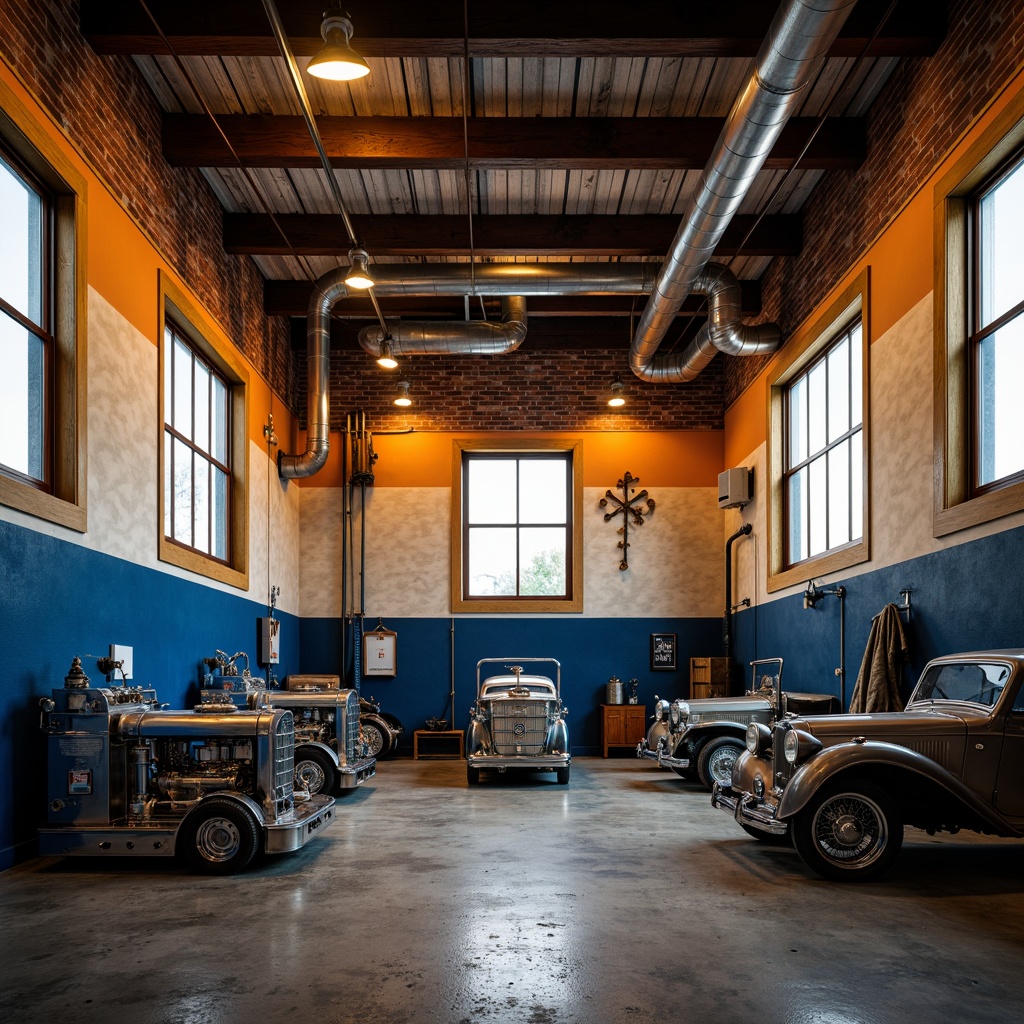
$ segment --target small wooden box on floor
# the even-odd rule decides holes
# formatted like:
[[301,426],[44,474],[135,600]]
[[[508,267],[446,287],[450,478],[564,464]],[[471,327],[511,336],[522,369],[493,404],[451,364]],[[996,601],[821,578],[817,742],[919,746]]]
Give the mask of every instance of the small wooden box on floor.
[[692,657],[690,661],[690,688],[689,697],[693,699],[728,696],[730,684],[730,659],[715,657]]
[[634,748],[646,737],[646,708],[642,705],[620,704],[616,705],[602,704],[600,708],[601,716],[601,738],[603,757],[607,758],[609,747],[627,747]]

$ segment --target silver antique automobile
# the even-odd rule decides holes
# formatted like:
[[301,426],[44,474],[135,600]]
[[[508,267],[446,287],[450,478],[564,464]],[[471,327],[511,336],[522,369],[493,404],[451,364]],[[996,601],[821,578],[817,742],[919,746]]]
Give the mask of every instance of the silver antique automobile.
[[892,865],[901,847],[906,824],[932,833],[965,830],[1006,837],[1024,836],[1024,650],[964,653],[935,659],[926,666],[904,712],[782,719],[772,729],[756,723],[747,728],[746,751],[736,762],[730,784],[714,787],[712,805],[729,812],[749,835],[762,840],[789,835],[805,864],[829,880],[862,880],[878,876]]
[[724,785],[729,783],[736,759],[743,753],[746,729],[753,722],[769,725],[778,715],[815,713],[830,714],[840,710],[837,698],[829,694],[787,693],[781,689],[783,658],[769,658],[751,661],[751,687],[744,696],[718,697],[669,701],[655,699],[654,720],[645,740],[637,745],[637,756],[655,761],[689,780],[698,779],[709,791],[716,782]]
[[[544,675],[525,673],[522,664],[507,664],[517,659],[490,658],[480,660],[477,665],[476,701],[471,708],[466,737],[467,779],[471,786],[479,783],[481,770],[529,769],[536,771],[554,771],[558,784],[569,784],[571,756],[565,719],[567,712],[560,700],[560,663],[552,658],[518,659],[529,664],[552,664],[555,668],[555,681]],[[501,663],[509,672],[482,679],[482,666]]]

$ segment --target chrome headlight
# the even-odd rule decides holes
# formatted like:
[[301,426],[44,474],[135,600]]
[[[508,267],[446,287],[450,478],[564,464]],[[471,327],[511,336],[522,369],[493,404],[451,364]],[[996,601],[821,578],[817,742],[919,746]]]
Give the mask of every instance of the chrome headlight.
[[656,721],[661,722],[665,717],[669,715],[669,710],[670,706],[668,701],[664,700],[659,700],[656,702],[654,716]]
[[753,756],[758,756],[771,749],[773,738],[771,730],[765,724],[753,722],[748,725],[745,734],[745,742],[746,748]]
[[815,737],[809,733],[798,729],[789,729],[786,733],[783,743],[783,753],[787,762],[792,765],[796,765],[806,760],[813,754],[822,748],[821,742]]
[[682,723],[686,722],[689,716],[689,708],[685,701],[678,700],[673,702],[670,708],[670,721],[672,726],[677,726]]

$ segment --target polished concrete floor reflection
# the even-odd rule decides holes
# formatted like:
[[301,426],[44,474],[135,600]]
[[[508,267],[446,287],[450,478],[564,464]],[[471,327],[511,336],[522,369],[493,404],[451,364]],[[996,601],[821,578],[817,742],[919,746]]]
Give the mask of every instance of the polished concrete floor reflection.
[[897,867],[884,881],[863,885],[831,885],[808,874],[792,850],[753,842],[694,785],[636,759],[576,759],[569,787],[556,786],[552,776],[500,777],[468,789],[463,761],[383,761],[376,778],[339,801],[339,817],[321,839],[294,855],[279,857],[241,875],[220,880],[190,875],[176,863],[39,859],[0,875],[0,919],[5,940],[0,975],[0,1021],[232,1024],[294,1020],[303,1022],[597,1024],[652,1021],[832,1024],[1018,1020],[1024,995],[1024,843],[967,836],[937,839],[912,831]]

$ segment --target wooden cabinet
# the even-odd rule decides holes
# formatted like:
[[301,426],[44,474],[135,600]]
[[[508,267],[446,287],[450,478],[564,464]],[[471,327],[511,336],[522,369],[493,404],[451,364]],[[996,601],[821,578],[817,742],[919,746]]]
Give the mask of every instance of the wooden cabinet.
[[690,680],[689,699],[695,699],[729,696],[730,684],[730,659],[714,657],[695,657],[690,659]]
[[646,708],[642,705],[616,705],[602,704],[600,707],[602,756],[607,758],[609,747],[626,747],[635,748],[646,736]]

